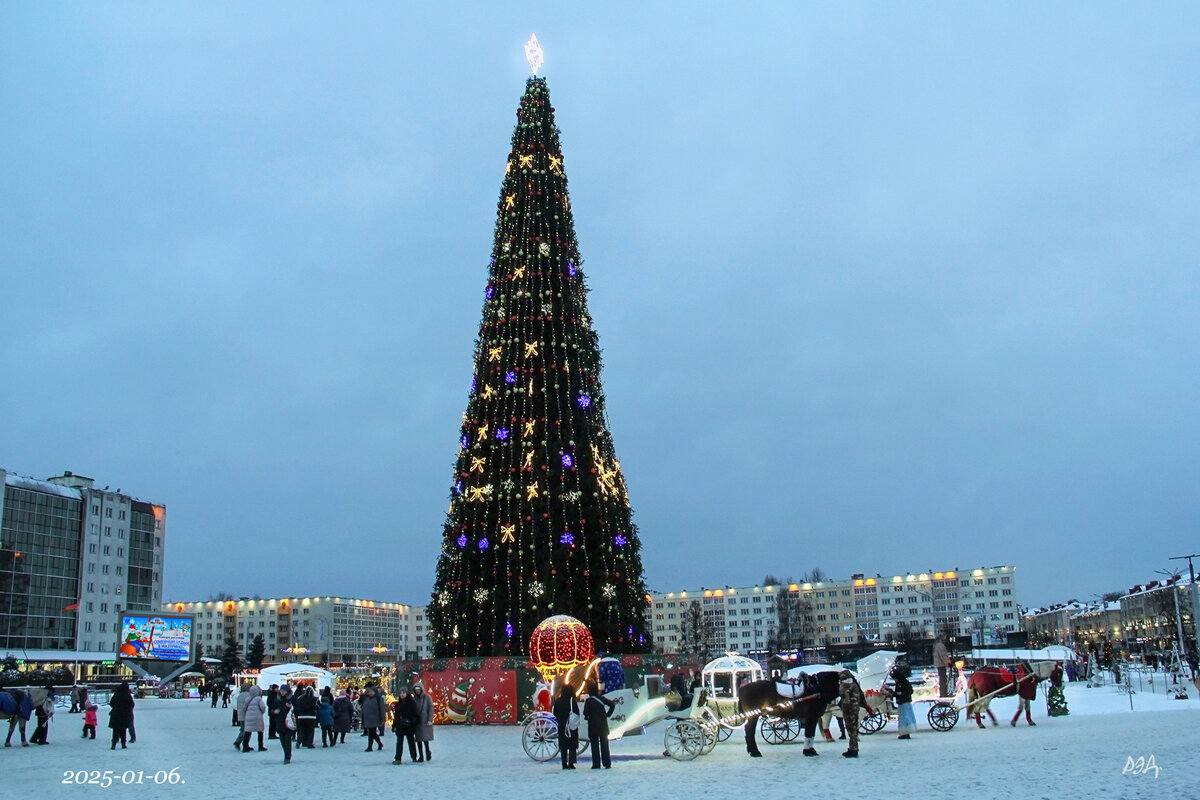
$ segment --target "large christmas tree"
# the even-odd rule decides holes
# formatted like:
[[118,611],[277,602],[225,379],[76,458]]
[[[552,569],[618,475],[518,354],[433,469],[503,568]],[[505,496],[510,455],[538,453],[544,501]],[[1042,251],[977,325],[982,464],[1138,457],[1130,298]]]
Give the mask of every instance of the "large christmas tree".
[[621,469],[606,422],[600,352],[586,304],[586,288],[569,199],[563,157],[545,79],[530,78],[520,104],[500,197],[470,394],[463,423],[429,619],[435,656],[522,655],[533,628],[548,615],[569,614],[588,625],[598,650],[618,653],[647,652],[651,645],[644,618],[646,602],[639,541]]

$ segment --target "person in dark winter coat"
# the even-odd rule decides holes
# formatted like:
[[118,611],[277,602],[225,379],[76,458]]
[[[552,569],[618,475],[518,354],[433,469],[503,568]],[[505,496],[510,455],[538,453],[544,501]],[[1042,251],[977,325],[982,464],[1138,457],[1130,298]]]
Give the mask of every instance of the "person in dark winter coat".
[[290,685],[285,683],[278,691],[275,708],[270,711],[271,715],[277,719],[276,727],[284,755],[284,764],[290,764],[292,753],[292,744],[295,731],[287,726],[287,716],[293,709],[293,698]]
[[46,698],[34,707],[34,712],[37,722],[34,733],[29,740],[31,744],[48,745],[48,729],[50,720],[54,714],[56,695],[51,685],[46,685]]
[[392,729],[396,737],[395,755],[392,763],[399,766],[402,762],[403,749],[406,740],[411,760],[417,762],[417,748],[415,738],[418,721],[418,710],[414,698],[410,696],[405,688],[399,688],[398,697],[393,710],[393,720]]
[[110,749],[115,749],[119,740],[122,749],[126,749],[126,740],[127,732],[133,721],[133,711],[135,703],[130,690],[128,682],[122,682],[119,687],[115,689],[110,699],[109,726],[112,731],[112,740]]
[[244,730],[242,752],[251,752],[250,739],[252,733],[257,733],[257,751],[263,751],[268,750],[264,745],[264,731],[265,725],[264,718],[267,708],[261,689],[258,685],[252,685],[247,692],[248,698],[241,718]]
[[315,749],[314,739],[317,722],[317,714],[318,702],[312,686],[305,686],[297,690],[293,705],[298,725],[296,736],[297,746],[309,749]]
[[591,755],[592,769],[611,768],[611,761],[608,738],[609,734],[608,719],[616,708],[615,703],[602,695],[597,685],[593,682],[589,687],[583,710],[583,717],[587,721]]
[[891,675],[894,681],[893,693],[898,712],[898,739],[907,740],[911,738],[911,734],[916,731],[917,726],[912,705],[913,688],[909,680],[910,668],[903,664],[896,664],[891,671]]
[[351,729],[354,711],[354,705],[347,690],[343,689],[333,703],[333,735],[338,739],[338,743],[345,744],[345,736]]
[[331,697],[326,692],[322,692],[317,710],[317,723],[320,727],[322,732],[322,747],[328,747],[333,746],[336,742],[336,738],[332,728],[334,717],[334,711]]
[[273,713],[278,701],[278,685],[272,684],[269,688],[266,694],[266,698],[268,719],[268,739],[278,739],[278,724],[279,720],[278,716]]
[[376,743],[382,751],[383,743],[380,734],[380,729],[386,717],[386,706],[381,687],[366,687],[360,700],[361,706],[362,726],[368,737],[366,752],[371,752]]
[[[573,687],[568,683],[564,683],[560,690],[558,697],[554,702],[551,709],[556,721],[558,730],[558,740],[562,770],[575,769],[579,741],[578,722],[581,710]],[[570,723],[572,715],[575,715],[576,727],[572,729]]]
[[418,744],[418,762],[431,760],[432,756],[429,743],[433,740],[434,736],[433,720],[434,710],[432,701],[424,690],[423,684],[419,682],[415,685],[413,698],[418,710],[418,724],[415,737]]

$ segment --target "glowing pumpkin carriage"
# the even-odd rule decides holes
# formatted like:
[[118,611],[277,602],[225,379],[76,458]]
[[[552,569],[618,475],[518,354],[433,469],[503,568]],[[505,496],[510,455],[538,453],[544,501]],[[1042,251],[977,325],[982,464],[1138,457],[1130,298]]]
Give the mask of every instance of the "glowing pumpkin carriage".
[[[585,626],[576,619],[561,615],[544,620],[534,632],[530,642],[530,658],[544,679],[533,696],[536,710],[528,715],[522,724],[522,745],[529,757],[538,762],[550,761],[559,755],[558,722],[550,710],[552,700],[566,684],[578,693],[590,684],[602,687],[604,696],[616,705],[609,721],[609,741],[645,733],[646,726],[665,719],[669,720],[664,733],[664,747],[667,754],[678,760],[689,760],[712,751],[716,744],[720,727],[713,712],[706,704],[707,692],[702,690],[689,698],[672,691],[658,675],[646,675],[641,687],[625,687],[624,672],[618,659],[611,657],[596,657],[591,637]],[[587,720],[579,719],[579,738],[586,742]]]

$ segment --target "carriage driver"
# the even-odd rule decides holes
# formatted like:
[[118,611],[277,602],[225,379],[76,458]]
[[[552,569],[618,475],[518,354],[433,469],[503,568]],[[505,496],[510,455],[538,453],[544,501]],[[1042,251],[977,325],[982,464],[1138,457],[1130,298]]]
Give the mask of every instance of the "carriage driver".
[[848,748],[842,755],[847,758],[858,758],[859,728],[859,708],[864,709],[868,715],[873,711],[868,705],[861,687],[853,675],[849,670],[842,670],[839,674],[839,688],[840,694],[839,703],[844,723],[849,734],[849,743]]

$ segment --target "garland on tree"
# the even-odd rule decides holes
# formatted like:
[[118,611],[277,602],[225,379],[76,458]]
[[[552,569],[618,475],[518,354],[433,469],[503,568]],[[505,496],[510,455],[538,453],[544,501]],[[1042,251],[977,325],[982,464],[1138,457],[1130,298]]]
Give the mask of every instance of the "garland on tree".
[[467,408],[464,413],[429,618],[434,651],[437,657],[518,655],[539,621],[554,614],[570,614],[587,624],[599,649],[617,652],[647,652],[652,648],[644,617],[646,594],[638,538],[623,474],[606,421],[599,345],[586,304],[587,289],[575,233],[562,151],[545,80],[534,76],[527,82],[505,167]]

